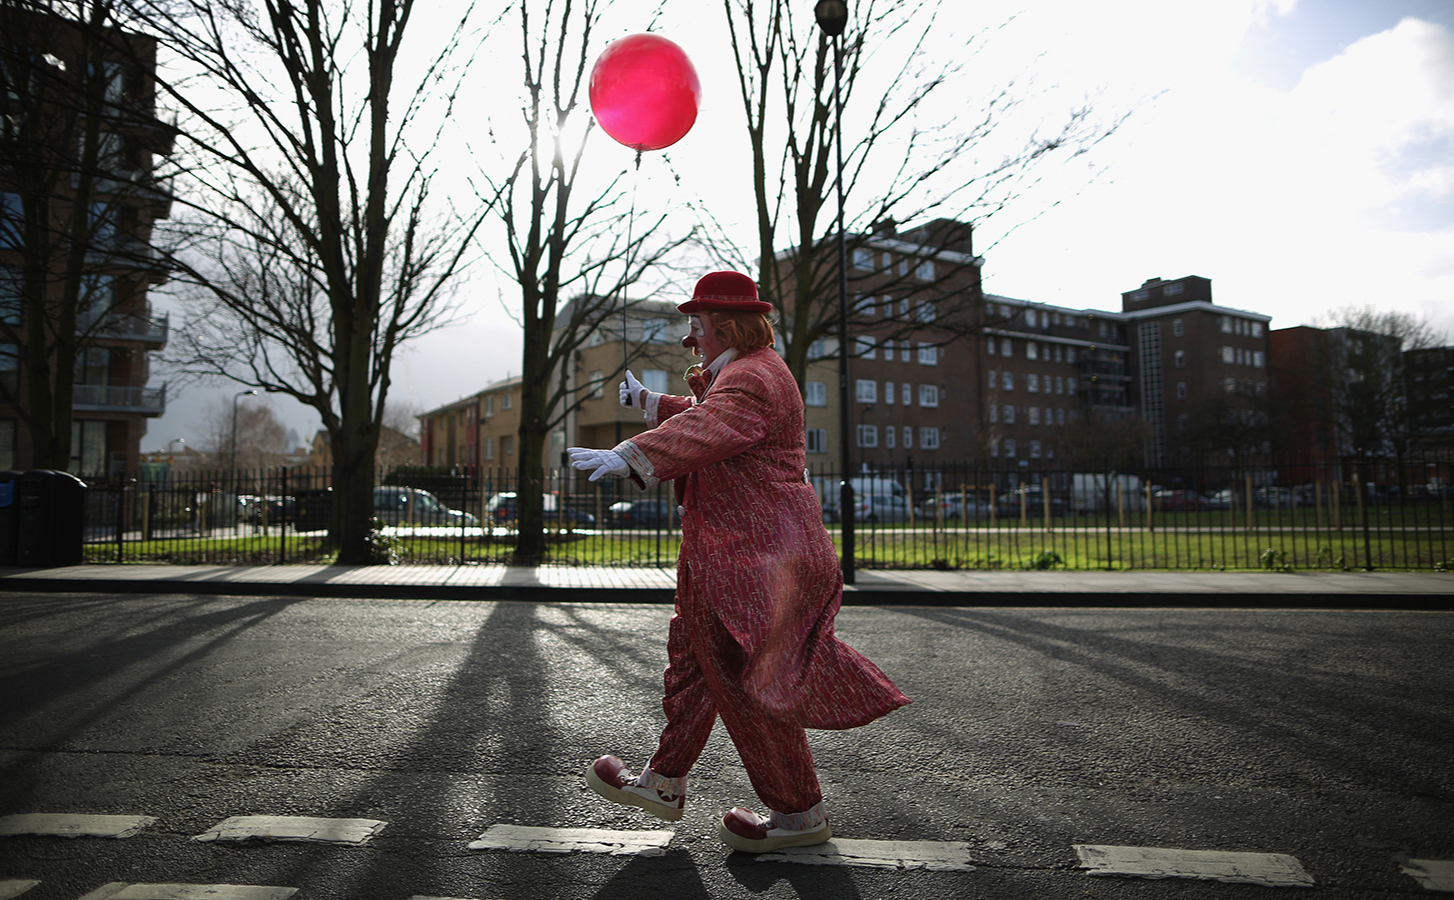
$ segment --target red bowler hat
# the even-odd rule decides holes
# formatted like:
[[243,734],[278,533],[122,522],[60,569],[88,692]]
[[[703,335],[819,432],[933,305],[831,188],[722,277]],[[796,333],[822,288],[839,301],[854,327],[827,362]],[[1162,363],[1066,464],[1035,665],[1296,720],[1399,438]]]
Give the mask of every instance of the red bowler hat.
[[683,313],[692,313],[708,310],[766,313],[772,310],[771,303],[758,299],[757,286],[749,276],[737,272],[726,271],[711,273],[701,278],[696,285],[692,299],[678,306],[678,310]]

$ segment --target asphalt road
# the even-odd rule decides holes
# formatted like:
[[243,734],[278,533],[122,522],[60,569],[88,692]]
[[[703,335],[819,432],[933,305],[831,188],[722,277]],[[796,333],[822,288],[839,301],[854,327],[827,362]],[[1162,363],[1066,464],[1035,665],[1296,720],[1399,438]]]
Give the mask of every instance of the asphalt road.
[[[39,880],[24,900],[79,898],[109,882],[268,885],[299,887],[298,898],[632,898],[1262,898],[1293,890],[1199,881],[1091,877],[1078,867],[1077,843],[1291,854],[1315,880],[1317,896],[1341,899],[1431,895],[1400,868],[1409,860],[1454,860],[1454,613],[1369,611],[845,608],[838,632],[880,664],[916,702],[863,730],[811,735],[839,838],[968,843],[974,871],[946,872],[800,865],[727,852],[713,824],[727,807],[756,801],[720,727],[694,773],[688,812],[662,857],[470,851],[466,845],[493,824],[634,830],[669,827],[636,811],[613,807],[585,789],[580,773],[601,752],[644,763],[661,722],[659,698],[667,608],[645,605],[6,593],[0,596],[0,817],[28,813],[144,814],[158,820],[129,839],[0,837],[0,879]],[[228,817],[246,815],[358,817],[389,823],[360,846],[191,840]]]

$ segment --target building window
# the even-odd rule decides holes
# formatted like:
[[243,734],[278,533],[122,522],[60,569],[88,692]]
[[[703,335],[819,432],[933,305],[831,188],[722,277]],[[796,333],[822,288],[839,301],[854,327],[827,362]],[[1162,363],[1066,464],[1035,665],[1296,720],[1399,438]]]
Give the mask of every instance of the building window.
[[1002,419],[1005,424],[1014,424],[1015,420],[1015,406],[1007,404],[1003,406],[1003,412]]
[[920,432],[920,445],[921,449],[929,450],[938,449],[940,445],[940,430],[936,427],[921,427]]
[[[1032,360],[1038,359],[1038,350],[1036,342],[1032,341],[1026,342],[1025,357]],[[1030,313],[1026,315],[1034,315]]]
[[20,194],[6,191],[0,193],[0,248],[7,249],[22,247],[23,221],[23,208]]
[[918,305],[917,310],[917,318],[922,323],[930,323],[936,320],[937,310],[933,303],[929,302],[923,302]]
[[913,430],[911,426],[903,426],[903,447],[906,449],[913,449]]
[[1002,357],[1013,357],[1013,347],[1011,339],[1007,338],[1002,338],[1000,348]]
[[1233,322],[1231,317],[1225,316],[1219,317],[1220,330],[1225,333],[1233,333]]
[[1236,378],[1226,378],[1224,383],[1225,393],[1235,393],[1237,389],[1237,383]]
[[937,365],[938,357],[938,348],[932,344],[920,343],[918,349],[918,362],[922,365]]
[[1176,387],[1176,397],[1183,400],[1187,398],[1187,383],[1183,381],[1184,382],[1177,382]]
[[816,381],[810,381],[805,384],[806,389],[805,396],[805,405],[816,407],[827,407],[827,387],[826,382]]
[[18,345],[11,343],[0,343],[0,384],[9,392],[10,396],[18,399],[20,379],[20,365],[18,357]]
[[998,423],[998,414],[999,408],[998,404],[991,404],[988,408],[989,423]]
[[1073,377],[1069,379],[1068,378],[1066,387],[1068,396],[1075,396],[1077,389],[1077,380]]
[[895,427],[890,426],[885,429],[886,447],[888,449],[895,449],[896,445],[897,431]]
[[512,408],[512,396],[510,392],[501,393],[501,410],[508,410]]
[[1058,395],[1064,395],[1064,378],[1061,376],[1056,376],[1055,381],[1055,393]]
[[514,455],[514,448],[515,440],[514,436],[503,436],[501,444],[503,455],[507,457]]
[[[1026,326],[1030,328],[1036,327],[1036,322],[1037,320],[1035,311],[1031,309],[1027,309],[1025,313]],[[1028,358],[1034,358],[1032,355]]]
[[1265,367],[1266,358],[1264,351],[1253,351],[1253,366],[1259,368]]
[[1004,455],[1007,458],[1014,458],[1016,455],[1016,443],[1014,439],[1007,438],[1003,441]]
[[642,372],[641,385],[649,391],[657,393],[666,393],[668,388],[668,372],[663,369],[647,369]]
[[878,427],[874,425],[861,424],[857,426],[857,446],[861,448],[876,448],[878,445]]
[[1163,292],[1165,296],[1177,295],[1183,292],[1183,284],[1179,283],[1166,284]]
[[866,248],[856,248],[853,253],[853,264],[855,268],[862,270],[872,270],[873,266],[873,255],[872,251]]
[[494,395],[486,395],[484,398],[484,413],[487,418],[493,416],[494,412]]
[[1060,426],[1065,425],[1066,420],[1064,408],[1056,408],[1056,424]]
[[819,339],[810,343],[806,357],[810,360],[822,359],[826,354],[826,341],[823,339]]
[[642,342],[647,343],[658,343],[667,341],[666,333],[667,327],[666,320],[661,318],[650,318],[642,321]]
[[1063,348],[1059,345],[1054,345],[1054,360],[1058,363],[1063,361]]
[[16,266],[0,265],[0,322],[10,325],[19,325],[22,321],[23,299],[22,269]]
[[877,354],[876,347],[876,338],[872,336],[862,336],[854,338],[855,342],[856,353],[859,358],[867,360],[875,359]]
[[1255,338],[1261,338],[1263,334],[1263,324],[1259,322],[1253,322],[1251,325],[1251,336]]
[[1178,414],[1178,431],[1186,431],[1189,425],[1189,415],[1185,413]]
[[1176,350],[1174,353],[1174,366],[1178,368],[1184,368],[1186,364],[1186,354],[1184,350]]
[[1028,423],[1033,426],[1038,426],[1040,423],[1040,408],[1032,406],[1028,408]]
[[934,265],[932,261],[923,261],[918,264],[916,271],[916,277],[922,281],[934,281]]
[[886,380],[884,393],[886,405],[893,405],[895,401],[895,396],[896,394],[894,382]]
[[[590,391],[591,398],[600,398],[604,396],[604,374],[602,370],[594,370],[589,373],[587,386]],[[502,403],[502,408],[509,408],[508,403]]]
[[1067,347],[1065,353],[1065,362],[1069,364],[1074,364],[1076,361],[1076,353],[1075,348]]
[[1014,383],[1013,372],[1009,371],[1003,371],[1001,379],[1001,386],[1003,390],[1010,391],[1014,389]]
[[901,384],[901,393],[903,405],[908,406],[912,403],[911,386],[908,382]]
[[1178,318],[1173,320],[1172,327],[1174,337],[1175,336],[1182,336],[1184,332],[1183,320]]
[[1030,448],[1029,453],[1031,458],[1037,459],[1041,458],[1042,452],[1041,442],[1038,440],[1031,440],[1029,447]]
[[856,398],[859,403],[877,403],[877,381],[869,379],[856,379]]
[[988,387],[991,389],[998,389],[998,370],[990,370],[988,373]]
[[997,341],[993,338],[988,338],[985,342],[986,350],[989,355],[997,355]]
[[939,404],[938,387],[934,385],[919,385],[919,405],[922,407],[937,407]]
[[1000,451],[1000,440],[991,440],[989,447],[989,455],[993,458],[998,458]]
[[71,472],[80,475],[96,475],[105,474],[107,447],[106,435],[108,422],[103,421],[72,421]]
[[1226,364],[1234,364],[1236,357],[1236,353],[1235,348],[1228,346],[1221,347],[1222,362]]
[[495,440],[494,436],[486,436],[484,440],[484,459],[487,461],[493,461],[495,458]]
[[876,305],[876,300],[872,295],[864,294],[855,294],[854,298],[853,309],[854,313],[862,315],[871,315]]
[[1027,390],[1032,393],[1039,393],[1039,375],[1032,373],[1026,375]]
[[883,357],[885,362],[894,362],[894,343],[892,339],[886,339],[883,343]]
[[823,428],[808,428],[806,431],[806,452],[810,454],[825,454],[828,452],[827,447],[827,429]]

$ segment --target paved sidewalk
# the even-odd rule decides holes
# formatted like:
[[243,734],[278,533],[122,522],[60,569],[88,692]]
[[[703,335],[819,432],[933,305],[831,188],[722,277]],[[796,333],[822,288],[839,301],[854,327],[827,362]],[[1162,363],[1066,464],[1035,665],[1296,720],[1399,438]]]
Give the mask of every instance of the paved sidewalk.
[[[1193,606],[1454,609],[1454,573],[1365,572],[1355,573],[1248,573],[1141,571],[1056,571],[1036,572],[901,570],[861,570],[845,592],[845,604],[944,606]],[[673,569],[408,565],[363,567],[312,565],[235,566],[83,565],[49,569],[0,568],[0,591],[167,593],[383,598],[671,603],[675,585]]]

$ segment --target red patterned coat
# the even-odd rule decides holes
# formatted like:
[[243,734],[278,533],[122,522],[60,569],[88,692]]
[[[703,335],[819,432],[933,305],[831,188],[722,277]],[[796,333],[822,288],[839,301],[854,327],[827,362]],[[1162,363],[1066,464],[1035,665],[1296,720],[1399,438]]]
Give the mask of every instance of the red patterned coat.
[[[834,619],[842,598],[842,577],[834,547],[822,523],[819,498],[805,477],[804,407],[797,385],[785,363],[769,348],[741,355],[724,365],[709,387],[694,377],[694,398],[662,396],[657,405],[657,426],[615,447],[632,468],[631,477],[643,490],[672,479],[683,510],[676,615],[715,619],[741,648],[732,661],[714,660],[756,701],[778,718],[809,728],[840,729],[860,726],[910,702],[877,667],[834,635]],[[693,648],[695,652],[721,655],[735,648]]]

